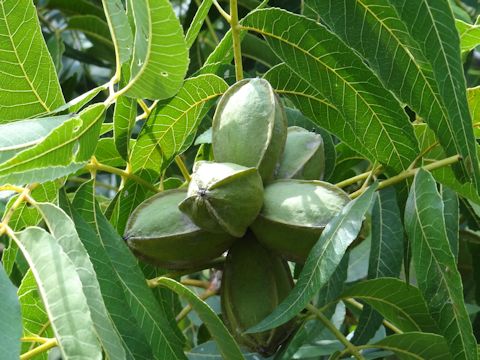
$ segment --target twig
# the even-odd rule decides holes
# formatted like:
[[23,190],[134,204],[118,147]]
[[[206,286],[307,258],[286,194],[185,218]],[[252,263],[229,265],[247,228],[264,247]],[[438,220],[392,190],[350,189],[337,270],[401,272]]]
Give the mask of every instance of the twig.
[[231,18],[230,22],[232,33],[234,56],[236,78],[237,82],[243,79],[243,69],[241,49],[240,30],[241,28],[239,24],[237,2],[237,0],[230,0],[230,14]]
[[37,347],[25,353],[20,356],[20,360],[26,360],[34,358],[35,356],[47,351],[52,348],[58,346],[58,344],[57,339],[53,338],[54,339],[49,339],[48,341]]

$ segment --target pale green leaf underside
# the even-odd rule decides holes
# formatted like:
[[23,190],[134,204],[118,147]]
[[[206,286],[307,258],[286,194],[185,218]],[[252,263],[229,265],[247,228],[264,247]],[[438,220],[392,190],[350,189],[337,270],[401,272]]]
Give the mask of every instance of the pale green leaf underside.
[[97,104],[86,109],[75,117],[66,121],[54,130],[38,144],[19,153],[14,157],[0,165],[0,183],[24,184],[25,183],[49,181],[71,173],[79,169],[87,162],[94,151],[98,140],[98,136],[105,112],[105,105]]
[[186,46],[190,49],[196,39],[205,20],[208,15],[208,13],[212,4],[212,0],[203,0],[200,5],[195,15],[185,36],[186,42]]
[[244,358],[237,344],[223,323],[209,306],[209,305],[199,298],[188,288],[175,280],[168,278],[163,278],[159,280],[159,285],[168,288],[187,300],[191,304],[192,308],[202,320],[208,329],[213,338],[216,342],[220,352],[224,359],[235,360],[243,360]]
[[180,88],[188,67],[188,52],[180,23],[176,17],[171,4],[168,0],[130,0],[136,31],[134,38],[133,58],[131,64],[131,78],[129,83],[125,88],[125,94],[131,97],[154,99],[164,99],[173,96]]
[[126,358],[125,352],[118,334],[112,323],[112,321],[104,303],[96,275],[88,254],[78,235],[73,222],[63,210],[50,203],[36,203],[36,207],[40,210],[47,225],[51,233],[73,264],[78,275],[82,283],[83,289],[91,314],[95,330],[98,337],[107,356],[111,359],[117,359],[121,360]]
[[[60,203],[62,207],[74,220],[77,232],[89,255],[95,270],[105,304],[118,332],[121,335],[124,348],[127,354],[127,359],[149,360],[153,359],[152,351],[142,331],[136,324],[136,320],[133,316],[128,304],[121,284],[114,270],[110,259],[107,254],[99,237],[96,229],[86,222],[73,207],[68,199],[65,192],[60,192]],[[96,226],[96,222],[91,225]]]
[[312,298],[329,280],[341,261],[348,247],[357,236],[360,230],[364,216],[372,203],[377,185],[375,184],[370,186],[366,192],[356,199],[350,202],[328,223],[317,242],[312,248],[293,290],[289,294],[272,313],[259,323],[247,331],[249,333],[262,331],[274,328],[288,321],[297,315],[309,303]]
[[214,75],[200,75],[200,76],[186,80],[183,86],[174,98],[167,102],[158,104],[146,122],[133,149],[131,158],[133,171],[148,169],[157,174],[179,153],[185,150],[188,140],[193,140],[191,135],[196,131],[200,121],[205,114],[214,99],[223,93],[228,87],[224,80]]
[[4,354],[8,354],[13,359],[19,357],[20,351],[20,338],[22,334],[22,316],[20,312],[20,306],[16,291],[16,287],[11,283],[0,262],[0,292],[1,296],[0,317],[2,319],[0,322],[0,351]]
[[62,105],[64,101],[62,93],[57,77],[54,65],[47,48],[40,29],[35,8],[31,0],[1,0],[0,5],[0,119],[0,124],[17,119],[23,119],[47,113]]
[[421,169],[415,177],[407,202],[405,212],[405,226],[412,248],[412,257],[419,289],[422,293],[430,313],[447,341],[453,359],[462,359],[477,360],[477,354],[476,341],[473,335],[471,323],[464,303],[461,277],[457,269],[454,256],[451,251],[447,236],[444,218],[444,211],[442,199],[437,189],[433,175]]
[[22,151],[35,145],[41,141],[55,128],[72,117],[68,115],[62,115],[58,116],[18,121],[0,125],[0,164]]
[[377,160],[396,172],[406,169],[415,158],[418,152],[418,148],[411,124],[399,103],[389,91],[385,89],[378,79],[358,55],[324,27],[310,19],[278,9],[267,9],[253,11],[242,22],[244,28],[262,34],[274,51],[296,74],[307,82],[334,105],[350,123],[367,148],[371,148]]
[[[30,268],[23,278],[18,291],[18,296],[20,301],[21,307],[23,331],[23,336],[34,336],[50,338],[54,336],[48,316],[38,290],[37,284]],[[31,343],[22,343],[22,353],[23,353],[28,351],[39,344]],[[41,360],[48,358],[47,353],[45,353],[38,356]]]
[[117,69],[118,73],[120,70],[119,66],[129,60],[132,54],[133,42],[133,36],[124,7],[121,0],[102,0],[103,6],[110,31],[111,37],[114,43],[117,62]]
[[63,355],[66,359],[73,358],[98,360],[102,358],[100,345],[96,337],[90,313],[85,296],[82,290],[82,285],[74,266],[58,244],[54,237],[41,228],[31,227],[23,231],[15,234],[16,241],[28,262],[37,282],[44,304]]

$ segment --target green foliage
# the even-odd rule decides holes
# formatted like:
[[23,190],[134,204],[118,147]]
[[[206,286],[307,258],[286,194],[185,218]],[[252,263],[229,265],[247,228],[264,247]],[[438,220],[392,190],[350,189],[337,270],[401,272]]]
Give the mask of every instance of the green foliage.
[[[196,161],[216,161],[219,140],[212,136],[212,120],[220,97],[240,79],[259,77],[269,82],[278,97],[278,111],[285,109],[290,126],[299,126],[322,135],[325,161],[324,179],[343,189],[352,199],[326,226],[303,264],[288,262],[296,286],[268,317],[261,319],[246,332],[276,331],[284,323],[298,325],[288,340],[282,343],[270,360],[305,359],[477,359],[480,334],[480,268],[478,264],[480,237],[480,169],[479,158],[480,121],[479,6],[474,0],[269,0],[191,0],[0,0],[0,320],[1,359],[49,359],[50,349],[56,346],[64,359],[265,359],[238,344],[222,321],[219,291],[225,254],[195,268],[170,270],[148,266],[122,239],[128,219],[136,207],[147,198],[168,189],[188,188]],[[249,114],[249,138],[222,137],[224,147],[241,155],[253,153],[253,142],[279,140],[279,133],[266,134]],[[221,208],[232,209],[227,196],[221,196]],[[210,188],[198,189],[199,204]],[[271,299],[248,299],[252,305]],[[165,220],[152,213],[152,222]]]

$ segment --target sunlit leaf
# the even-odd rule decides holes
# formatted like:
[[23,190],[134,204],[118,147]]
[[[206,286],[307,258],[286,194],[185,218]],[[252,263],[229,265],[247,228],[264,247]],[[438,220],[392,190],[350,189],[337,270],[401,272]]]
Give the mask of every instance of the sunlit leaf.
[[49,135],[36,145],[21,152],[0,165],[0,183],[24,184],[25,183],[49,181],[71,173],[84,166],[94,151],[106,107],[102,104],[96,104],[86,109],[75,117],[66,121],[60,126],[51,131]]
[[181,87],[188,65],[188,53],[180,24],[174,13],[172,6],[168,0],[129,0],[131,7],[136,29],[134,40],[133,58],[131,64],[131,78],[129,83],[124,89],[125,94],[132,97],[154,99],[164,99],[173,96]]
[[[241,23],[244,28],[261,34],[277,55],[281,59],[300,77],[306,81],[335,107],[351,125],[365,147],[369,148],[377,160],[396,172],[406,169],[415,158],[418,152],[418,148],[411,124],[397,100],[381,83],[360,57],[323,26],[310,19],[278,9],[265,9],[251,12]],[[353,148],[355,144],[347,144]]]
[[460,48],[462,52],[470,51],[480,44],[480,26],[478,23],[474,24],[470,24],[458,19],[455,19],[455,24],[460,37]]
[[117,64],[117,71],[120,71],[120,66],[129,60],[132,54],[133,42],[133,36],[123,4],[121,0],[102,0],[103,5],[106,16],[106,18],[110,31],[111,38],[114,44]]
[[106,355],[111,359],[125,359],[126,355],[117,332],[112,323],[101,294],[99,285],[96,274],[88,254],[77,233],[73,220],[62,210],[53,204],[47,203],[36,203],[35,205],[42,214],[45,221],[51,233],[73,264],[82,284],[83,291],[85,295],[91,314],[95,331]]
[[35,6],[31,0],[2,0],[0,4],[0,36],[2,40],[0,44],[0,85],[0,90],[2,94],[0,98],[0,124],[17,119],[23,119],[47,113],[62,105],[64,101],[61,89],[57,78],[56,71],[42,35],[38,21]]
[[100,345],[96,337],[90,312],[85,296],[82,290],[82,284],[73,264],[68,258],[56,241],[54,237],[41,228],[31,227],[23,231],[15,234],[17,244],[28,261],[36,280],[37,284],[62,353],[65,358],[75,358],[102,359]]
[[203,24],[207,16],[212,4],[212,0],[203,0],[200,5],[191,23],[185,36],[186,44],[187,48],[191,48],[198,35]]

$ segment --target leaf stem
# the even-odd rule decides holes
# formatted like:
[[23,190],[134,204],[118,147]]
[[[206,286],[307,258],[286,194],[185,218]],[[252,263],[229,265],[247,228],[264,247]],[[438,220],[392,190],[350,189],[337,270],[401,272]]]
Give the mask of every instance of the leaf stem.
[[20,356],[20,360],[26,360],[34,358],[35,356],[52,348],[58,346],[58,344],[57,339],[53,338],[54,339],[49,339],[48,341],[37,347],[25,353]]
[[233,46],[235,67],[236,79],[238,81],[243,80],[243,70],[241,49],[240,32],[241,28],[239,24],[238,13],[237,0],[230,0],[230,15],[231,19],[230,22],[232,33]]
[[25,189],[25,188],[8,184],[0,186],[0,191],[13,191],[18,193],[22,193]]
[[[189,304],[182,309],[176,317],[176,321],[179,322],[185,318],[190,312],[192,310],[192,306]],[[198,295],[198,298],[204,301],[205,300],[212,296],[216,295],[217,291],[213,289],[206,289],[202,294]]]
[[209,282],[204,280],[190,279],[184,279],[180,281],[180,283],[187,286],[192,286],[207,289],[210,287],[210,283]]
[[[356,183],[359,181],[367,179],[370,175],[372,171],[368,171],[363,173],[362,173],[350,178],[344,180],[335,184],[335,186],[342,188],[343,188]],[[378,175],[382,170],[382,166],[380,166],[375,170],[374,175]]]
[[[388,321],[384,319],[383,322],[383,324],[384,326],[392,331],[397,334],[402,334],[403,332],[397,327]],[[363,310],[363,305],[355,300],[351,298],[346,298],[348,299],[343,299],[343,301],[355,307],[360,310]]]
[[187,182],[190,182],[191,178],[190,174],[185,164],[185,163],[180,155],[177,155],[175,158],[175,162],[179,168],[184,178]]
[[217,9],[221,16],[225,18],[225,19],[230,25],[231,21],[231,15],[226,12],[217,1],[218,0],[212,0],[212,1],[214,5]]
[[15,201],[5,214],[0,223],[1,227],[0,228],[0,235],[1,235],[7,230],[8,224],[14,213],[17,208],[25,201],[34,202],[34,201],[30,196],[31,191],[39,184],[32,184],[22,189],[24,190],[20,193]]
[[352,344],[335,326],[323,313],[314,306],[309,304],[305,307],[315,315],[320,322],[322,322],[325,327],[329,329],[332,333],[345,347],[357,360],[364,360],[364,358],[358,351],[355,345]]
[[150,288],[154,288],[160,286],[160,279],[165,277],[174,278],[180,277],[186,275],[200,271],[213,268],[220,269],[222,268],[225,261],[225,257],[219,257],[207,263],[197,267],[190,269],[180,270],[171,272],[152,279],[147,279],[147,284]]
[[157,188],[150,183],[136,175],[130,172],[107,165],[99,163],[93,156],[91,162],[85,166],[85,169],[95,174],[98,171],[102,171],[114,174],[119,176],[123,179],[129,179],[142,185],[153,192],[159,192]]
[[[459,155],[455,155],[450,157],[439,160],[425,166],[412,169],[408,169],[404,171],[399,174],[380,182],[378,186],[377,190],[399,183],[404,180],[415,175],[420,168],[430,171],[454,164],[463,158]],[[354,199],[361,195],[366,189],[360,189],[350,194],[350,198]]]
[[42,344],[47,342],[52,339],[48,338],[34,336],[31,336],[29,337],[23,337],[20,339],[22,343],[23,342],[33,342],[40,343]]

